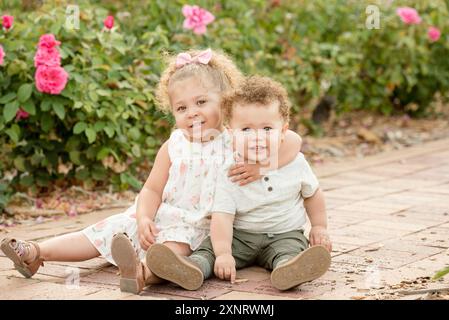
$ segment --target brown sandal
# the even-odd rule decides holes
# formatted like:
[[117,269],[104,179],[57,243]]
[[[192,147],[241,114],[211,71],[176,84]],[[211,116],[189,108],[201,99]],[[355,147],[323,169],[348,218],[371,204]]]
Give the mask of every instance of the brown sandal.
[[[13,261],[16,270],[18,270],[25,278],[30,278],[38,271],[39,267],[44,265],[43,260],[40,256],[40,249],[38,244],[31,241],[27,241],[17,240],[13,238],[4,238],[1,243],[1,248],[3,252],[9,259]],[[36,251],[36,256],[34,260],[30,263],[26,263],[24,258],[30,251],[33,245]]]

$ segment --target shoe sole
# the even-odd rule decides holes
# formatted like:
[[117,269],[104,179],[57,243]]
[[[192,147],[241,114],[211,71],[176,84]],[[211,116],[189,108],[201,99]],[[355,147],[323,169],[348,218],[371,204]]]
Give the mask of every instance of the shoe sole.
[[15,269],[25,277],[30,279],[33,275],[31,271],[25,266],[24,266],[22,262],[15,251],[9,244],[9,242],[13,239],[9,238],[5,238],[2,242],[1,244],[1,248],[6,257],[8,257],[14,264]]
[[142,288],[137,279],[137,275],[136,264],[137,256],[131,243],[128,237],[122,234],[118,234],[112,239],[111,246],[111,254],[120,271],[120,290],[123,292],[129,292],[134,294],[138,294],[141,292]]
[[293,259],[278,267],[271,273],[271,282],[274,287],[280,290],[287,290],[306,282],[314,280],[324,275],[329,268],[331,261],[331,257],[328,251],[323,246],[315,246],[307,249]]
[[176,284],[187,290],[195,290],[202,286],[203,280],[203,275],[200,269],[192,265],[177,255],[170,249],[166,246],[162,244],[153,244],[147,252],[146,259],[147,266],[154,274],[160,278],[167,280]]

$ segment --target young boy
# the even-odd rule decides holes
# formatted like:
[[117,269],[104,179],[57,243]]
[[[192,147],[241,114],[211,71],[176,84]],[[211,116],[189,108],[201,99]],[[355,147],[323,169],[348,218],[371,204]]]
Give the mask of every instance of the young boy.
[[[256,264],[272,271],[271,280],[273,286],[281,290],[286,290],[305,282],[311,281],[323,275],[329,269],[331,245],[327,231],[327,220],[323,195],[316,178],[304,157],[301,153],[290,163],[276,170],[270,170],[269,166],[277,159],[279,149],[288,126],[290,105],[286,90],[278,83],[268,78],[255,76],[247,79],[241,88],[225,98],[222,103],[224,116],[233,133],[235,152],[240,159],[261,164],[267,168],[262,179],[242,187],[236,185],[229,180],[227,172],[223,171],[217,183],[212,214],[210,235],[189,258],[178,256],[167,247],[161,244],[156,244],[151,247],[147,255],[147,265],[157,276],[175,283],[188,290],[194,290],[200,287],[204,280],[215,274],[218,278],[234,281],[237,269]],[[311,222],[310,243],[304,235],[303,227],[306,222],[306,212]]]

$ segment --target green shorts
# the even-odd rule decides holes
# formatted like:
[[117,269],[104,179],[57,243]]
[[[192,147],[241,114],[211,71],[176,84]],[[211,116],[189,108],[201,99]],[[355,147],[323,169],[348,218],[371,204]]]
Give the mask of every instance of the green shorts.
[[[255,264],[270,270],[274,269],[279,262],[289,260],[308,248],[309,243],[302,230],[295,230],[279,234],[261,233],[251,233],[244,231],[233,229],[232,254],[235,260],[237,269],[243,268]],[[203,272],[205,279],[211,277],[213,273],[215,257],[210,237],[207,237],[202,243],[198,249],[194,251],[189,258],[198,265]]]

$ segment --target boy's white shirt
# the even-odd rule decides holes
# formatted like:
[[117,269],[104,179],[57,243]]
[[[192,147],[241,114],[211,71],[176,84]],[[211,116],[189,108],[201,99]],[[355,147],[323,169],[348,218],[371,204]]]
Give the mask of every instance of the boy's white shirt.
[[269,171],[260,179],[244,186],[240,186],[229,179],[228,174],[229,166],[225,166],[218,176],[212,209],[211,213],[225,213],[235,215],[234,222],[234,229],[255,233],[268,233],[277,234],[295,230],[302,229],[307,220],[306,211],[304,205],[304,199],[313,196],[319,186],[319,182],[302,153],[298,153],[295,159],[286,165],[276,170]]

